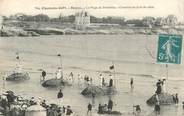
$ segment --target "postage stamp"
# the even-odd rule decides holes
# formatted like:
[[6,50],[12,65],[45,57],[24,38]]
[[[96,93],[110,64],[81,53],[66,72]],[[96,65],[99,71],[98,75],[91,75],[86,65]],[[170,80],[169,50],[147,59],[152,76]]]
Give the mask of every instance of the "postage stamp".
[[164,34],[160,34],[159,37],[158,43],[157,58],[157,63],[167,63],[180,64],[181,62],[181,58],[182,42],[182,36],[180,35],[176,35]]

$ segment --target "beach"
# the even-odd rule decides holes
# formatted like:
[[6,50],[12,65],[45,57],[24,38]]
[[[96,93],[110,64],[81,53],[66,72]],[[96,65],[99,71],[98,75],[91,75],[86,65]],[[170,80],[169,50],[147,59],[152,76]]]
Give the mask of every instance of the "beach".
[[[108,69],[114,62],[115,74],[115,83],[118,93],[115,95],[111,96],[115,104],[113,108],[114,110],[119,111],[125,116],[133,116],[133,105],[140,105],[142,110],[141,116],[156,116],[153,112],[154,107],[146,105],[146,101],[155,93],[157,79],[166,77],[166,69],[164,64],[159,64],[156,62],[156,58],[158,35],[148,35],[134,34],[125,35],[55,35],[32,37],[0,37],[0,55],[1,53],[0,62],[0,71],[1,81],[0,79],[1,92],[7,90],[11,90],[20,95],[27,97],[35,96],[45,98],[50,103],[58,103],[67,106],[69,104],[75,113],[74,115],[86,116],[87,108],[88,103],[92,101],[91,98],[84,97],[80,93],[83,89],[83,87],[77,85],[77,74],[85,75],[86,74],[93,79],[93,84],[99,85],[99,75],[102,74],[107,81],[111,70]],[[172,94],[179,93],[179,102],[178,106],[174,105],[165,106],[161,106],[161,116],[182,116],[184,112],[182,108],[182,101],[184,101],[184,90],[183,86],[184,80],[184,67],[183,62],[184,58],[182,57],[180,65],[169,64],[168,67],[167,91]],[[58,102],[56,95],[60,88],[50,89],[41,87],[40,78],[41,73],[40,69],[44,69],[47,73],[46,79],[55,77],[54,73],[59,65],[59,60],[57,56],[59,52],[62,57],[63,71],[66,78],[72,71],[75,79],[74,85],[70,87],[62,87],[64,98]],[[29,72],[31,79],[22,83],[6,82],[4,87],[2,77],[11,72],[14,68],[16,63],[15,53],[19,51],[21,62],[25,71]],[[98,116],[97,111],[99,103],[107,103],[109,96],[95,97],[95,102],[93,110],[93,115]],[[131,93],[130,84],[130,79],[134,77],[134,89]]]

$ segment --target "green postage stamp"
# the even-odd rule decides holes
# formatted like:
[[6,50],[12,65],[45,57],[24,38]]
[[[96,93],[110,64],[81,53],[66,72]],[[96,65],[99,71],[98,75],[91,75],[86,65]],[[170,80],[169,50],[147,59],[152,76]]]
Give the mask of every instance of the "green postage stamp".
[[167,63],[180,64],[181,62],[181,58],[182,42],[182,35],[177,35],[163,34],[159,34],[158,46],[157,53],[157,62],[160,63]]

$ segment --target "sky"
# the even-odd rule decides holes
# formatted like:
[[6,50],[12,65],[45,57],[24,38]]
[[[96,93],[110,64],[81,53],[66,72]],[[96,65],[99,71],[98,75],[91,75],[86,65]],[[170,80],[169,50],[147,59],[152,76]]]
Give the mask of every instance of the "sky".
[[[173,14],[177,16],[179,20],[184,21],[184,0],[0,0],[0,15],[3,15],[8,16],[12,14],[20,13],[24,13],[29,15],[42,14],[46,14],[50,16],[51,17],[58,17],[60,13],[64,16],[70,15],[80,11],[84,9],[90,13],[90,15],[93,15],[98,17],[109,16],[115,16],[129,18],[141,18],[147,16],[161,17],[165,17],[170,14]],[[130,7],[128,8],[120,8],[121,6],[126,7]],[[133,7],[140,7],[138,8],[131,8]],[[145,8],[139,8],[141,7],[147,7]]]

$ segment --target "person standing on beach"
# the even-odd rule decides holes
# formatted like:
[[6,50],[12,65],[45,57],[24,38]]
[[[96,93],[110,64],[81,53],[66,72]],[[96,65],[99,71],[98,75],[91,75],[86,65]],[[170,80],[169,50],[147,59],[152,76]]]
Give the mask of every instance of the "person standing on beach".
[[108,107],[108,111],[112,111],[113,105],[113,101],[110,99],[109,99],[107,107]]
[[69,116],[73,113],[73,112],[70,107],[71,106],[67,106],[66,115]]
[[102,86],[105,86],[105,80],[103,76],[102,75],[101,73],[100,75],[100,83],[101,81],[100,85]]
[[92,105],[93,104],[89,103],[87,109],[88,107],[87,116],[90,111],[90,115],[92,115]]
[[103,79],[102,77],[102,86],[106,86],[105,81],[104,77]]
[[110,79],[109,83],[109,87],[112,87],[113,85],[113,79]]
[[63,94],[61,88],[57,95],[58,100],[59,98],[63,98]]
[[161,83],[160,78],[156,84],[157,87],[156,94],[160,94],[161,92]]
[[44,82],[46,75],[46,71],[42,70],[42,79]]
[[[140,114],[141,112],[141,110],[140,105],[136,105],[132,107],[135,108],[135,112],[136,111],[135,114]],[[132,110],[134,111],[134,109]],[[133,113],[134,113],[134,112],[133,112]]]
[[109,85],[109,87],[112,87],[113,85],[113,79],[111,74],[108,76],[110,76]]
[[180,103],[179,102],[179,100],[177,92],[175,96],[176,104]]
[[172,95],[173,101],[176,105],[176,99],[174,94]]
[[184,109],[184,102],[183,100],[182,105],[183,111]]

